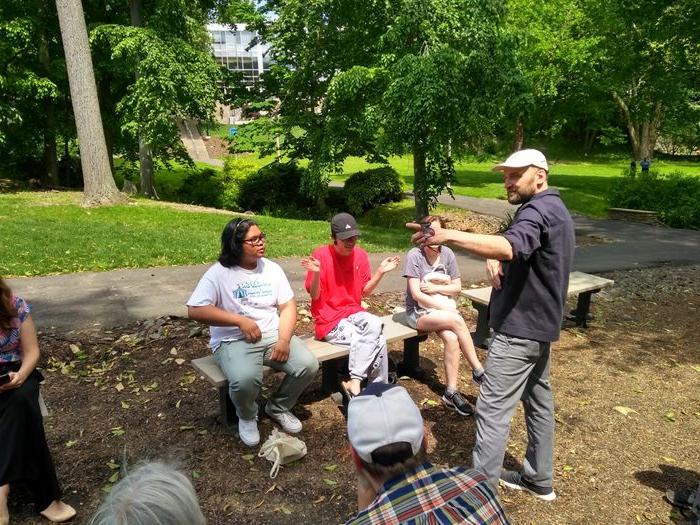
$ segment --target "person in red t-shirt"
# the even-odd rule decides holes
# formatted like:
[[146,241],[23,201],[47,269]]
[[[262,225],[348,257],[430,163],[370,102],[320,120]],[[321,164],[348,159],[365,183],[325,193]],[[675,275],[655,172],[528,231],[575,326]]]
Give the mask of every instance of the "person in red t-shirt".
[[388,362],[386,341],[382,333],[382,323],[378,317],[365,311],[361,304],[362,296],[372,293],[382,278],[384,274],[397,268],[400,258],[396,256],[384,259],[376,272],[372,274],[367,253],[356,245],[360,232],[354,217],[346,213],[339,213],[331,219],[331,236],[334,243],[314,249],[312,256],[302,259],[301,264],[307,271],[305,286],[311,297],[311,309],[315,322],[315,335],[317,339],[329,341],[334,344],[350,346],[349,361],[350,380],[342,383],[348,393],[353,396],[359,394],[361,381],[366,378],[371,382],[388,382]]

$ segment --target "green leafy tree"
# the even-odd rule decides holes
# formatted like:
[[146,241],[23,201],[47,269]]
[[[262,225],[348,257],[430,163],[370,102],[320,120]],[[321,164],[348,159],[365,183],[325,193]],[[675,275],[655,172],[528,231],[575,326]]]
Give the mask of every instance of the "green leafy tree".
[[[489,136],[500,114],[510,69],[504,66],[509,60],[500,25],[503,14],[501,1],[402,0],[357,2],[346,0],[323,0],[310,2],[297,0],[271,0],[265,7],[276,15],[270,22],[258,25],[265,39],[271,43],[277,65],[270,74],[267,81],[279,87],[280,123],[287,131],[284,144],[289,156],[310,158],[310,168],[304,183],[308,191],[319,196],[327,187],[327,174],[350,155],[364,155],[371,161],[384,161],[387,155],[411,151],[414,159],[414,188],[416,196],[416,216],[424,215],[454,174],[450,156]],[[292,129],[302,129],[303,133],[293,134]]]
[[625,0],[580,0],[588,24],[586,28],[589,34],[598,39],[601,66],[605,74],[600,76],[600,85],[617,105],[628,133],[634,159],[652,157],[655,144],[671,109],[687,105],[693,95],[692,87],[697,86],[700,28],[700,3],[694,0],[648,0],[644,2],[629,2]]
[[61,123],[66,121],[65,114],[60,108],[67,86],[54,3],[49,2],[8,0],[0,5],[0,156],[5,159],[4,169],[14,172],[26,169],[32,170],[33,159],[44,158],[39,172],[31,175],[54,185],[59,185],[56,139]]
[[179,138],[177,120],[188,118],[209,120],[217,101],[222,95],[217,83],[223,78],[224,71],[214,62],[209,45],[209,37],[204,27],[206,12],[202,3],[173,0],[132,0],[127,24],[98,24],[90,33],[93,47],[101,58],[99,65],[100,77],[109,79],[111,98],[119,127],[117,145],[126,158],[135,160],[137,150],[140,165],[141,193],[155,197],[153,185],[153,160],[164,162],[171,160],[191,162]]
[[80,146],[82,172],[84,185],[83,204],[87,206],[121,203],[124,199],[117,189],[111,172],[100,112],[90,50],[81,0],[56,0],[56,4],[65,56],[72,102]]
[[598,51],[600,37],[588,32],[586,16],[577,0],[509,0],[507,4],[507,28],[515,43],[516,62],[520,74],[520,84],[512,88],[513,96],[508,99],[507,110],[510,122],[513,122],[513,150],[521,149],[524,145],[527,133],[541,133],[551,137],[560,135],[564,130],[575,129],[580,137],[584,151],[588,153],[601,130],[615,123],[614,114],[615,108],[607,93],[600,87],[602,74],[601,61]]

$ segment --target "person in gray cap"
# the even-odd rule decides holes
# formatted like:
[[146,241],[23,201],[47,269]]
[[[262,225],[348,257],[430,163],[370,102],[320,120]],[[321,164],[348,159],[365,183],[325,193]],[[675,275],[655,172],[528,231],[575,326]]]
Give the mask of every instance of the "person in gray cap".
[[360,391],[362,381],[366,378],[370,381],[388,381],[388,361],[386,340],[382,334],[382,324],[380,318],[365,311],[361,303],[363,296],[371,294],[386,273],[395,269],[399,263],[400,257],[388,257],[381,262],[376,272],[372,273],[367,252],[356,245],[360,235],[360,230],[353,216],[347,213],[339,213],[331,219],[332,244],[317,248],[310,257],[302,259],[301,264],[307,271],[305,286],[311,297],[311,310],[315,323],[315,335],[317,339],[329,341],[334,344],[349,346],[349,381],[343,382],[343,386],[349,395],[357,395]]
[[[485,372],[476,406],[476,441],[473,453],[474,467],[482,471],[495,486],[500,479],[502,485],[508,488],[528,491],[541,500],[552,501],[557,497],[553,489],[554,402],[549,380],[551,343],[559,338],[573,258],[575,237],[573,221],[557,190],[548,187],[548,164],[544,155],[535,149],[525,149],[514,153],[492,169],[502,173],[509,203],[520,205],[509,228],[501,235],[485,235],[435,228],[426,236],[422,231],[413,235],[412,241],[422,244],[451,244],[487,259],[487,268],[493,287],[489,308],[489,326],[494,330],[485,364]],[[528,435],[528,444],[521,472],[502,469],[512,416],[522,399]],[[419,231],[419,224],[408,223],[407,227]]]
[[429,523],[452,524],[505,524],[509,522],[492,487],[481,472],[461,467],[453,468],[439,468],[430,464],[427,459],[423,417],[404,387],[374,383],[349,402],[347,427],[351,450],[357,474],[358,514],[346,523],[351,525],[374,524]]

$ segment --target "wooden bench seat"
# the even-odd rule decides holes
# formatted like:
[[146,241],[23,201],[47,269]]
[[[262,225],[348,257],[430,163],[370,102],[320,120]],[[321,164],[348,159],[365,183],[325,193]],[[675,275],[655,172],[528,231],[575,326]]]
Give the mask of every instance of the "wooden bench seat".
[[[613,285],[615,281],[590,274],[576,271],[570,274],[569,280],[568,295],[578,295],[577,306],[573,314],[576,325],[586,327],[590,306],[591,295]],[[488,319],[488,309],[492,288],[488,287],[473,289],[465,289],[460,293],[465,297],[470,299],[478,314],[476,331],[472,335],[476,346],[483,347],[489,334]]]
[[[421,334],[405,324],[405,312],[385,316],[381,318],[384,325],[383,333],[388,343],[404,341],[404,357],[400,367],[400,375],[420,376],[419,361],[419,342],[426,339],[427,335]],[[340,367],[349,354],[348,348],[317,340],[310,336],[306,336],[301,338],[322,365],[322,390],[327,394],[338,391],[339,387],[338,374]],[[224,424],[229,427],[233,427],[236,423],[235,410],[228,394],[228,381],[215,360],[213,354],[191,360],[192,367],[218,389],[221,413]]]

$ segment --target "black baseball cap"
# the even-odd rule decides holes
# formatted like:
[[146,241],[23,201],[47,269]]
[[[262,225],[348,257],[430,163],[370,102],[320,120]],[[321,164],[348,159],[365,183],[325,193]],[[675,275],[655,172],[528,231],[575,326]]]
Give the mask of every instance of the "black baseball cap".
[[359,228],[355,219],[353,216],[347,213],[339,213],[334,216],[331,221],[331,233],[338,239],[342,240],[361,235]]

